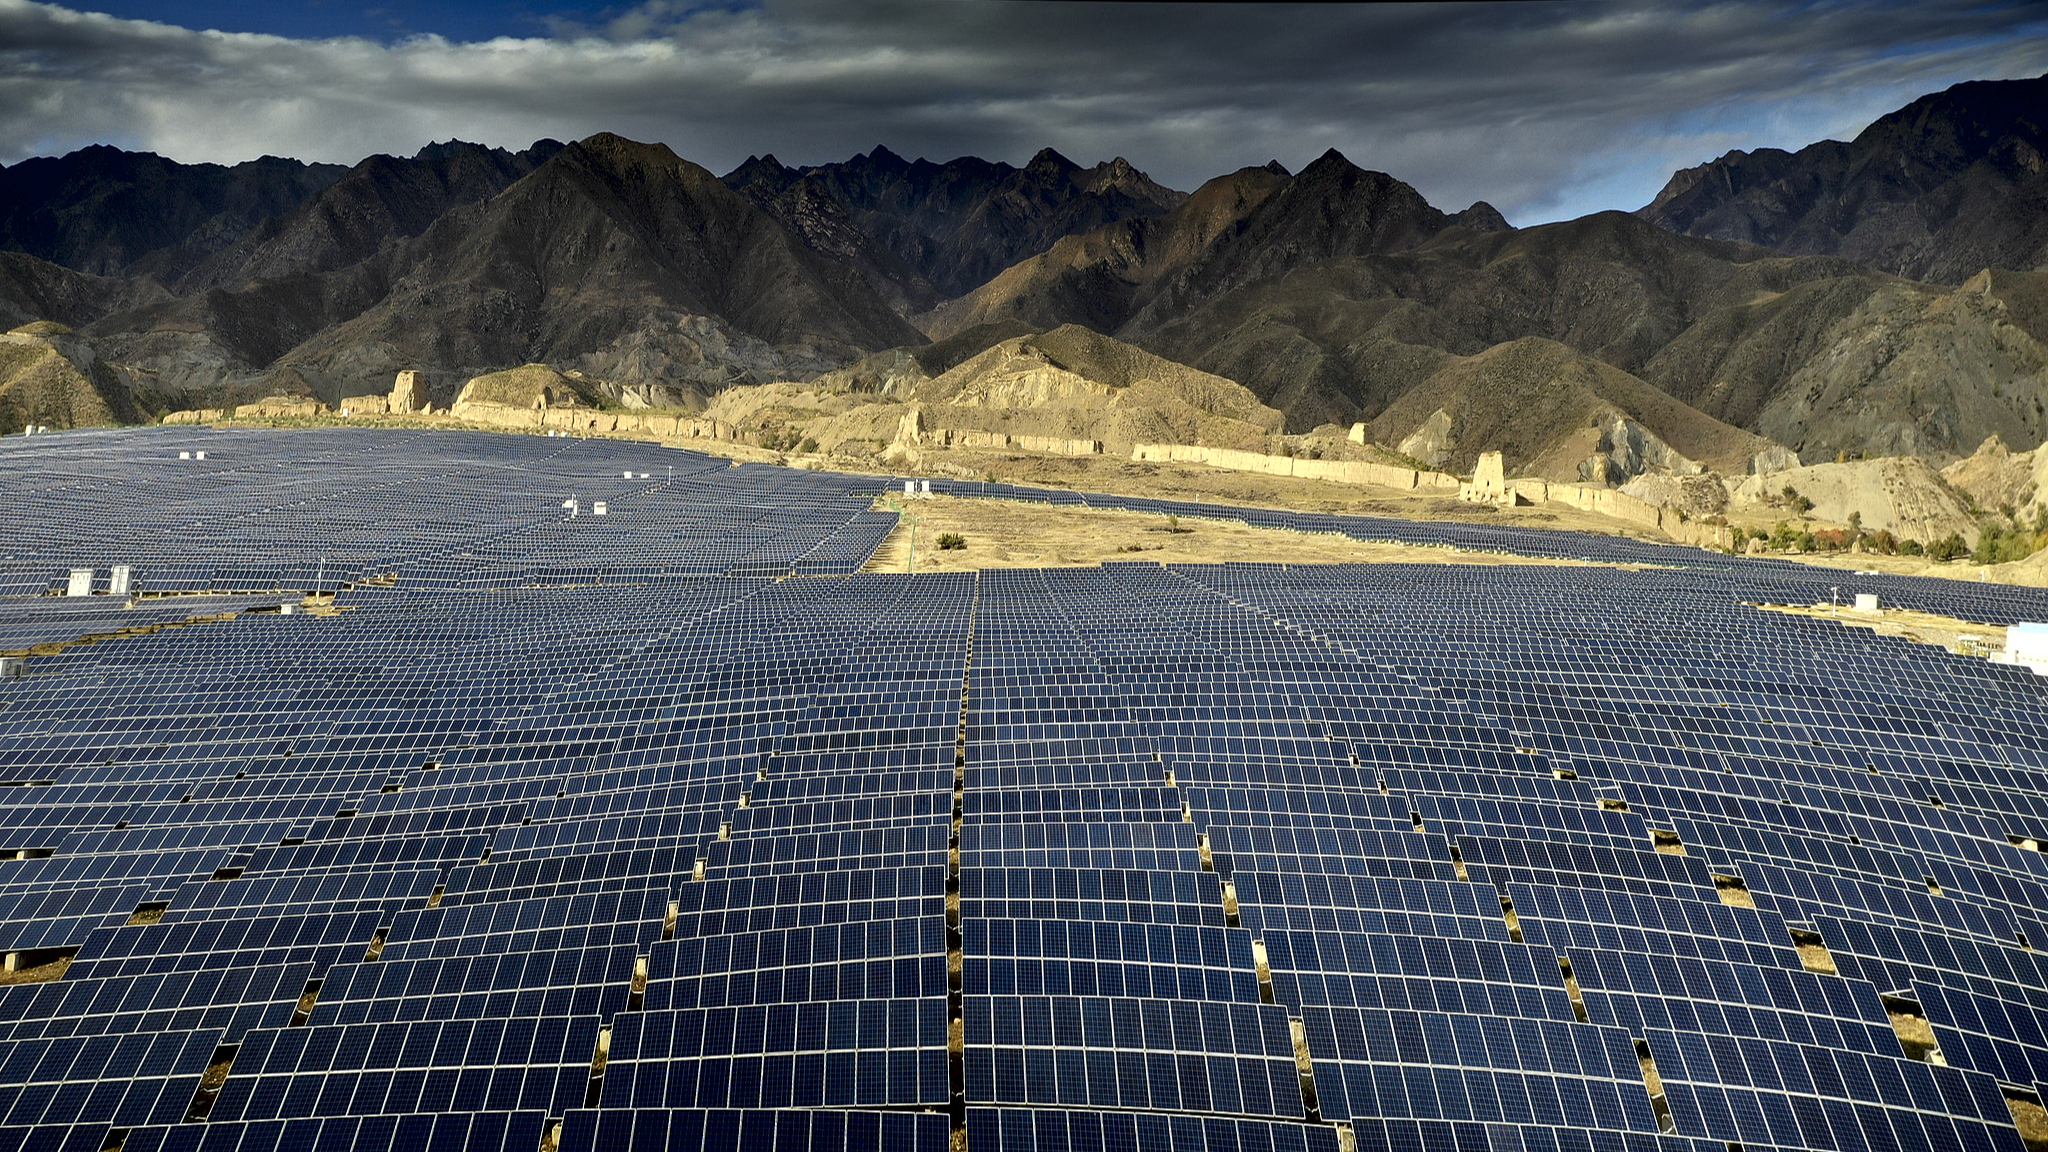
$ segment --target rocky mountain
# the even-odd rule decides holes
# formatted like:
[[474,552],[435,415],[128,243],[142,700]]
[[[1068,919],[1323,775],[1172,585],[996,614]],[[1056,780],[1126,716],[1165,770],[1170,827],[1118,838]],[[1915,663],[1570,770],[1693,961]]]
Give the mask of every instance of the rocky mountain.
[[1781,150],[1732,151],[1714,161],[1678,172],[1639,217],[1676,232],[1770,246],[1789,253],[1838,255],[1904,278],[1956,285],[1983,268],[2035,270],[2048,263],[2048,76],[2027,80],[1966,82],[1927,96],[1877,120],[1850,142],[1821,141],[1791,154]]
[[1888,530],[1898,536],[1931,543],[1953,533],[1963,538],[1967,545],[1975,548],[1982,530],[1962,498],[1923,458],[1890,457],[1867,460],[1817,463],[1743,478],[1729,494],[1738,505],[1771,507],[1787,487],[1811,504],[1811,517],[1846,524],[1854,515],[1866,531]]
[[148,153],[132,153],[97,144],[57,158],[34,158],[0,169],[0,250],[25,253],[73,270],[101,276],[126,275],[175,276],[237,242],[261,224],[296,207],[345,176],[346,167],[267,157],[228,167],[214,164],[182,164]]
[[99,318],[89,331],[136,362],[203,358],[219,350],[261,377],[251,387],[305,386],[326,397],[371,391],[402,368],[427,366],[437,370],[443,387],[490,368],[536,361],[576,364],[632,384],[683,382],[713,389],[736,380],[817,373],[877,348],[924,341],[854,270],[818,255],[707,172],[661,147],[602,135],[563,148],[494,197],[446,210],[419,236],[386,242],[370,258],[331,272],[301,271],[163,301]]
[[1497,212],[1481,202],[1455,218],[1435,209],[1411,187],[1385,174],[1362,170],[1332,149],[1295,176],[1275,163],[1212,179],[1167,216],[1125,221],[1063,240],[923,319],[926,329],[936,337],[1007,316],[1044,327],[1071,320],[1108,332],[1145,332],[1188,314],[1233,289],[1302,267],[1345,257],[1400,251],[1452,228],[1506,229]]
[[70,328],[50,321],[38,321],[0,334],[0,430],[15,432],[32,425],[62,428],[135,422],[144,415],[124,379],[98,359],[90,345],[75,338]]
[[2048,508],[2048,451],[2037,449],[2021,452],[2012,452],[2000,437],[1986,438],[1974,453],[1949,465],[1942,470],[1943,477],[1955,491],[1967,494],[1971,501],[1980,508],[1998,511],[2009,509],[2022,521],[2032,523]]
[[168,300],[172,295],[155,281],[145,278],[114,278],[82,273],[42,259],[16,252],[0,252],[0,323],[15,326],[45,321],[67,326],[81,325],[112,312]]
[[1239,383],[1172,362],[1079,325],[1066,325],[1050,331],[1007,338],[906,390],[928,420],[940,427],[1024,435],[1100,439],[1106,451],[1125,455],[1140,441],[1262,448],[1281,428],[1283,414],[1263,405]]
[[728,185],[770,211],[793,184],[809,183],[814,195],[844,206],[859,229],[947,298],[967,292],[1020,259],[1044,250],[1058,239],[1116,221],[1165,214],[1184,200],[1185,194],[1162,187],[1120,157],[1085,169],[1048,147],[1021,168],[966,156],[940,165],[923,159],[911,162],[879,146],[867,154],[798,172],[769,157],[753,157],[723,178]]
[[[1295,178],[1253,168],[1208,183],[1168,217],[1127,221],[1065,240],[921,319],[935,337],[1002,320],[1044,328],[1078,321],[1173,360],[1241,382],[1288,416],[1289,431],[1371,420],[1382,445],[1396,449],[1439,404],[1383,422],[1380,417],[1454,363],[1520,340],[1551,341],[1644,383],[1701,419],[1768,438],[1814,461],[1863,452],[1915,452],[1948,459],[1995,433],[2029,446],[2048,433],[2032,408],[2043,395],[2028,277],[1998,273],[1979,291],[1945,292],[1829,256],[1790,256],[1770,248],[1678,235],[1618,211],[1522,230],[1481,230],[1429,207],[1412,189],[1327,156]],[[1556,367],[1541,357],[1504,360],[1525,378],[1487,393],[1508,417],[1536,421],[1516,431],[1534,460],[1576,428],[1581,411],[1551,428]],[[1645,422],[1661,438],[1680,434]]]
[[1453,357],[1391,404],[1371,425],[1374,440],[1432,467],[1460,473],[1470,472],[1481,450],[1501,451],[1518,473],[1571,482],[1617,483],[1653,468],[1682,475],[1710,470],[1742,476],[1758,456],[1772,451],[1771,441],[1713,419],[1617,368],[1556,341],[1532,336],[1498,344],[1470,357]]
[[773,181],[777,190],[764,195],[767,184],[757,181],[744,182],[736,189],[787,228],[812,251],[857,270],[896,311],[907,316],[930,309],[942,299],[942,293],[927,279],[858,224],[850,210],[832,195],[825,181],[806,173],[785,181]]
[[1833,459],[1837,454],[1919,455],[1948,460],[1995,436],[2007,443],[2037,447],[2048,433],[2048,272],[2022,273],[1985,270],[1952,291],[1903,282],[1885,283],[1819,336],[1812,353],[1795,366],[1748,426],[1799,448],[1805,459]]
[[1004,336],[1001,325],[976,330],[971,341],[958,338],[916,350],[884,353],[803,384],[783,383],[728,388],[709,401],[703,414],[760,440],[811,441],[822,451],[895,465],[915,461],[935,445],[994,447],[1036,445],[1051,451],[1086,450],[1093,441],[1110,454],[1127,455],[1138,442],[1194,443],[1262,451],[1271,446],[1284,418],[1235,382],[1177,364],[1076,324],[1041,333],[1027,329]]
[[172,287],[182,294],[347,268],[374,255],[388,242],[418,235],[451,209],[488,200],[562,150],[562,143],[545,139],[518,153],[453,140],[424,147],[411,159],[380,155],[367,158],[295,209],[267,218],[236,243],[174,280]]
[[[1360,169],[1333,152],[1295,176],[1257,167],[1212,180],[1168,216],[1119,223],[1065,240],[921,319],[934,337],[1005,319],[1044,328],[1077,321],[1162,355],[1241,382],[1287,415],[1290,430],[1371,419],[1450,360],[1529,336],[1554,340],[1634,374],[1722,422],[1740,426],[1755,418],[1784,372],[1787,320],[1822,330],[1850,312],[1883,278],[1842,259],[1784,257],[1767,249],[1679,237],[1618,212],[1520,231],[1505,228],[1483,203],[1455,216],[1440,212],[1399,180]],[[1805,285],[1838,281],[1832,293],[1815,290],[1773,308],[1770,303]]]
[[221,406],[272,392],[314,392],[329,400],[370,389],[401,368],[425,368],[441,391],[492,367],[541,360],[587,371],[644,394],[704,395],[736,382],[812,377],[882,348],[922,346],[927,339],[904,319],[943,302],[927,270],[955,279],[982,275],[1065,232],[1170,207],[1181,198],[1119,160],[1083,169],[1048,149],[1023,169],[971,160],[909,164],[884,151],[802,174],[765,159],[743,167],[738,191],[664,149],[604,135],[570,146],[544,140],[519,153],[450,141],[405,158],[376,155],[349,169],[266,160],[228,170],[100,149],[0,170],[0,250],[0,318],[69,323],[176,405]]
[[[1508,233],[1475,233],[1458,228],[1406,251],[1325,261],[1244,285],[1150,331],[1126,335],[1161,354],[1231,376],[1290,413],[1290,427],[1374,418],[1405,391],[1443,365],[1447,356],[1470,356],[1499,343],[1530,337],[1552,339],[1638,376],[1722,422],[1745,427],[1778,377],[1757,347],[1757,329],[1776,314],[1760,306],[1806,284],[1846,278],[1867,293],[1879,278],[1842,260],[1783,257],[1769,250],[1677,237],[1619,213],[1604,214]],[[1831,323],[1861,298],[1851,289],[1800,314],[1808,325]],[[1659,356],[1691,334],[1687,356]],[[1694,334],[1702,324],[1719,337],[1716,344]]]
[[1402,181],[1329,152],[1294,174],[1275,162],[1219,176],[1187,195],[1160,186],[1119,158],[1084,168],[1048,148],[1022,167],[973,159],[908,161],[885,149],[802,170],[757,156],[720,178],[668,150],[607,135],[513,152],[453,142],[340,170],[268,160],[225,170],[97,149],[0,171],[1,324],[68,324],[143,409],[220,406],[279,392],[337,399],[386,389],[398,369],[424,369],[438,405],[465,379],[533,364],[623,403],[700,405],[733,386],[787,381],[829,395],[958,408],[960,428],[998,434],[1136,439],[1243,432],[1164,418],[1144,432],[1106,401],[1057,429],[1017,431],[991,415],[1006,404],[921,392],[973,363],[996,395],[1096,382],[1068,398],[1141,395],[1082,334],[1169,364],[1141,376],[1240,384],[1294,434],[1365,423],[1380,446],[1455,469],[1488,447],[1508,452],[1508,468],[1618,480],[1657,470],[1748,469],[1908,452],[1945,464],[1993,436],[2025,453],[2048,439],[2048,310],[2038,167],[2043,80],[1962,85],[1883,118],[1851,143],[1736,155],[1678,176],[1650,208],[1515,230],[1485,202],[1447,213]]

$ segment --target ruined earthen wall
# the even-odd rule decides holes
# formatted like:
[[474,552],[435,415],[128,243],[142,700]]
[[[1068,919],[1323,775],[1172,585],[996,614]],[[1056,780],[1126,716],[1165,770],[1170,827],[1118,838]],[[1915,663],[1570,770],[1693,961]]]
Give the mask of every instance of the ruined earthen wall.
[[1305,459],[1229,449],[1167,444],[1139,444],[1133,447],[1133,460],[1201,464],[1233,470],[1355,484],[1367,484],[1400,489],[1455,489],[1460,482],[1453,476],[1364,461],[1340,461]]

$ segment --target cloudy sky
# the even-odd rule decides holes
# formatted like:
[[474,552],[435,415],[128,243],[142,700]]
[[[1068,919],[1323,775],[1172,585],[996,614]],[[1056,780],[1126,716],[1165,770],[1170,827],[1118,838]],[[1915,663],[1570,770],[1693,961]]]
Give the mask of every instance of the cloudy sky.
[[531,0],[432,3],[347,0],[114,0],[78,7],[0,0],[0,164],[102,142],[190,161],[235,162],[267,154],[345,163],[453,137],[516,148],[543,136],[568,140],[604,130],[658,142],[720,173],[761,152],[798,166],[846,158],[880,143],[908,157],[974,155],[1020,163],[1046,144],[1085,164],[1121,154],[1162,182],[1186,190],[1219,173],[1276,158],[1296,170],[1328,148],[1408,181],[1448,211],[1485,198],[1522,225],[1646,203],[1673,171],[1731,150],[1849,138],[1876,116],[1954,82],[2048,73],[2048,5],[2040,1],[1776,2],[1237,6],[960,0],[779,0],[711,5],[672,0],[609,5]]

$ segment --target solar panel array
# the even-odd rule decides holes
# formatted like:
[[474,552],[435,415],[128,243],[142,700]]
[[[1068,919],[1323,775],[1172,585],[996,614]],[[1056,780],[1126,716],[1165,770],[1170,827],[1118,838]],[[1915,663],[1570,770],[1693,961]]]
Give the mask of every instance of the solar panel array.
[[[1307,515],[943,481],[955,494],[1240,519],[1273,527],[1661,567],[1148,565],[905,576],[857,572],[895,521],[870,507],[894,480],[770,469],[637,443],[447,433],[146,429],[0,442],[13,519],[0,562],[0,650],[35,650],[24,675],[0,681],[1,889],[0,1106],[0,1145],[42,1149],[704,1148],[1048,1152],[1337,1152],[1341,1149],[2019,1149],[2012,1108],[2048,1083],[2048,866],[2047,680],[1899,639],[1745,607],[1874,590],[1887,602],[1994,623],[2045,617],[2038,590],[1847,574],[1579,534]],[[72,568],[132,565],[140,598],[61,596]]]

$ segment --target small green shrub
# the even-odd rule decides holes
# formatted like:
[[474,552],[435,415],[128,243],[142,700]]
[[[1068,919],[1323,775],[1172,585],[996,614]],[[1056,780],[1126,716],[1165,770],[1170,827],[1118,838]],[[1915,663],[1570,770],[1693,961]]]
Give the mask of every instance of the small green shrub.
[[938,547],[942,550],[957,550],[964,549],[966,545],[964,537],[956,533],[943,533],[938,538]]
[[1968,555],[1970,550],[1959,533],[1952,532],[1927,548],[1926,555],[1940,562],[1948,562]]
[[2015,526],[2007,529],[1985,528],[1980,535],[1980,544],[1971,557],[1973,562],[1983,565],[2006,563],[2024,559],[2048,543],[2048,534]]
[[760,443],[762,447],[772,451],[794,451],[805,440],[800,431],[794,428],[765,427],[760,434]]

